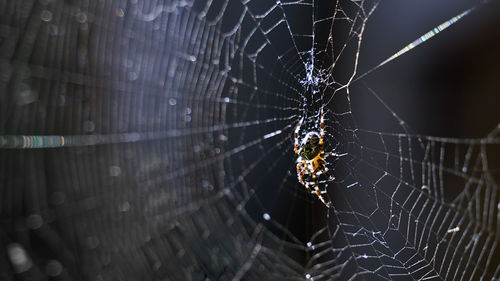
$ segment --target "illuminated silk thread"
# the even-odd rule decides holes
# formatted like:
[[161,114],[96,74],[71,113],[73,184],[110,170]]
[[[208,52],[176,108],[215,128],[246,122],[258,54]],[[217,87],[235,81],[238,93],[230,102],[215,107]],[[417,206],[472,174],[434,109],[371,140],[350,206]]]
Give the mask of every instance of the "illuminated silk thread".
[[375,67],[356,78],[352,81],[355,82],[360,79],[382,66],[404,54],[408,52],[424,42],[428,40],[439,33],[458,21],[476,8],[471,8],[454,17],[434,28],[406,46],[402,49]]
[[408,45],[399,51],[389,58],[382,62],[379,66],[381,66],[391,61],[409,51],[416,47],[422,43],[428,40],[434,36],[447,28],[471,12],[472,8],[456,16],[436,27]]
[[[263,120],[249,121],[239,122],[231,124],[221,124],[213,126],[193,129],[171,129],[166,131],[148,132],[133,132],[114,134],[71,135],[0,135],[0,149],[28,149],[49,148],[72,147],[82,146],[103,145],[110,144],[157,140],[175,137],[185,136],[195,134],[215,132],[232,128],[239,128],[254,125],[269,123],[278,120],[289,120],[295,117],[295,115],[281,118],[271,118]],[[267,139],[282,134],[281,129],[267,134],[262,139]]]
[[[137,133],[126,133],[122,134],[102,135],[75,135],[71,136],[49,135],[0,135],[0,149],[28,149],[51,148],[82,146],[86,146],[104,144],[131,142],[139,141],[142,137]],[[166,137],[162,135],[154,136],[156,138]],[[147,139],[147,137],[151,138],[150,134],[145,134]]]

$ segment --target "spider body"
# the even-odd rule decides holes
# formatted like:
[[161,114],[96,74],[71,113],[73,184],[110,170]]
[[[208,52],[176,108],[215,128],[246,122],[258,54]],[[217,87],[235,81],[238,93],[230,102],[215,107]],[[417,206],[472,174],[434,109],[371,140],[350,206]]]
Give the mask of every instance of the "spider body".
[[297,159],[297,174],[300,183],[305,186],[306,190],[311,193],[316,195],[326,207],[330,208],[330,203],[325,201],[323,195],[328,192],[320,190],[318,183],[318,176],[323,174],[331,180],[335,179],[329,175],[327,171],[325,158],[328,156],[344,156],[334,153],[325,153],[323,140],[324,138],[324,119],[323,110],[321,107],[320,114],[320,132],[308,132],[304,138],[299,142],[299,134],[304,118],[300,120],[295,129],[294,137],[295,149],[294,147],[295,153],[300,156]]
[[299,150],[299,155],[305,160],[312,160],[318,156],[322,150],[322,145],[319,144],[320,139],[320,135],[316,132],[309,132],[306,136],[302,141],[302,144]]

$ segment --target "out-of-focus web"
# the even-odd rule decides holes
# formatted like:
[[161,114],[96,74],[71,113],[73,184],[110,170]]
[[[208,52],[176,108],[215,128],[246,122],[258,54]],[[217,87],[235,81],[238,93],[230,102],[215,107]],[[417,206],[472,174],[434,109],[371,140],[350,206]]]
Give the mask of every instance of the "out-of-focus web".
[[[499,276],[500,267],[495,268],[498,238],[498,186],[490,178],[485,145],[500,145],[499,127],[486,138],[476,139],[434,137],[410,133],[401,117],[368,87],[370,94],[394,120],[396,133],[350,123],[362,109],[346,95],[347,108],[338,109],[323,98],[325,87],[337,92],[408,52],[460,20],[479,6],[468,9],[434,28],[359,77],[354,71],[344,86],[321,65],[325,54],[336,63],[354,51],[356,64],[365,23],[380,1],[269,1],[248,1],[216,0],[211,1],[172,1],[170,6],[132,0],[127,7],[90,10],[84,20],[92,19],[92,39],[106,38],[116,43],[109,53],[97,52],[107,48],[89,49],[97,62],[112,57],[113,66],[101,65],[98,70],[118,69],[128,73],[127,83],[114,76],[101,95],[101,86],[88,79],[78,85],[94,95],[88,98],[99,106],[96,115],[79,114],[85,100],[75,99],[52,110],[74,114],[69,119],[72,130],[61,130],[62,126],[40,130],[18,127],[0,133],[0,149],[12,149],[5,153],[3,171],[20,171],[20,177],[32,177],[29,184],[19,186],[20,180],[4,181],[6,208],[54,196],[55,221],[81,236],[82,253],[88,256],[86,271],[102,274],[91,280],[115,279],[117,272],[127,274],[124,280],[160,279],[181,280],[284,280],[368,280],[373,277],[383,280],[405,277],[411,280],[458,280],[481,275],[483,279]],[[306,119],[305,134],[317,121],[315,105],[325,109],[325,128],[328,147],[346,153],[346,157],[332,157],[328,164],[336,174],[336,182],[322,182],[334,196],[327,218],[311,210],[317,199],[307,196],[294,175],[295,165],[290,133],[303,115]],[[30,85],[51,103],[57,104],[59,91],[47,86],[60,81],[60,76],[37,77],[44,83]],[[42,3],[41,20],[48,23],[59,12]],[[46,50],[74,39],[52,35]],[[84,15],[74,18],[72,6],[62,17],[80,26]],[[120,112],[103,119],[112,108],[103,97],[114,98]],[[459,188],[465,190],[452,202],[445,201],[444,194]],[[329,43],[322,42],[325,33],[341,47],[330,55]],[[88,119],[95,121],[86,135],[77,127]],[[349,30],[344,43],[336,30],[345,23]],[[23,188],[31,201],[10,196]],[[46,169],[47,179],[35,177],[37,169]],[[62,55],[55,53],[33,53],[34,58]],[[46,209],[37,207],[35,218],[44,216]],[[305,24],[299,15],[310,15],[313,20]],[[128,275],[127,268],[136,265],[136,275]],[[107,120],[125,119],[123,127]],[[46,41],[40,40],[35,47],[45,50]],[[110,19],[130,24],[108,25]],[[64,148],[38,153],[39,148]],[[312,104],[307,100],[305,92],[312,92]],[[16,111],[12,114],[19,119],[25,116]],[[44,195],[44,182],[51,183]],[[98,149],[78,149],[95,145]],[[295,229],[295,222],[306,222]],[[46,161],[37,161],[43,153]],[[99,253],[110,254],[100,259]],[[125,46],[135,46],[127,52]]]
[[[138,133],[125,133],[127,134],[106,135],[98,136],[94,135],[90,136],[58,136],[36,135],[6,135],[0,136],[0,148],[20,148],[24,149],[41,148],[50,148],[68,146],[83,146],[107,143],[135,142],[141,139]],[[478,7],[475,6],[444,22],[426,33],[390,57],[371,69],[355,78],[351,84],[363,78],[374,71],[402,55],[410,51],[449,27],[454,24]],[[312,53],[311,65],[309,65],[307,82],[312,84],[312,72],[314,60],[314,54]],[[155,12],[156,16],[163,10]],[[147,139],[155,139],[159,137],[151,137]]]

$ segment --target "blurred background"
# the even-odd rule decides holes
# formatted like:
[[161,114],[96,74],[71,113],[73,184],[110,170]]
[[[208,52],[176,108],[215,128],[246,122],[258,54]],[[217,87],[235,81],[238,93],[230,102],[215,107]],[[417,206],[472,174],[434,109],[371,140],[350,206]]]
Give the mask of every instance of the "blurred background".
[[[421,45],[413,52],[408,53],[395,62],[385,66],[366,78],[366,83],[379,90],[381,97],[392,106],[398,106],[396,112],[420,134],[451,137],[483,137],[496,127],[500,118],[498,113],[499,97],[494,82],[498,74],[500,59],[495,51],[500,44],[499,37],[493,32],[500,24],[498,16],[498,3],[492,2],[479,8],[449,29]],[[383,1],[370,19],[364,37],[365,41],[361,53],[361,64],[368,67],[379,63],[421,35],[443,22],[474,6],[475,2],[469,1],[455,1],[452,5],[446,1],[437,3],[430,1],[415,3],[400,3],[396,1]]]
[[[417,280],[426,277],[433,280],[499,279],[498,217],[500,157],[498,133],[500,98],[497,82],[500,72],[500,3],[481,4],[471,0],[402,2],[394,0],[372,1],[286,1],[32,0],[0,2],[0,280],[349,280]],[[319,108],[326,108],[326,148],[349,154],[345,158],[330,159],[328,166],[336,181],[322,184],[335,207],[328,210],[298,183],[292,133],[300,117],[305,117],[304,132],[317,129]],[[445,31],[344,89],[359,53],[356,76],[365,73],[431,29],[474,6],[475,10]],[[319,83],[306,84],[310,64]],[[422,224],[411,227],[411,219],[427,219]],[[456,224],[467,231],[453,236]]]

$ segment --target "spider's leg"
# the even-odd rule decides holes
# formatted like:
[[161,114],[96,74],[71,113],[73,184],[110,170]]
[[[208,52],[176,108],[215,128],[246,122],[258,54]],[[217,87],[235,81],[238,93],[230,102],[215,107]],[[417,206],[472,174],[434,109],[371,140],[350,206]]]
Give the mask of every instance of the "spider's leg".
[[332,156],[338,157],[342,157],[347,155],[347,153],[337,154],[339,153],[331,152],[327,152],[329,153],[325,153],[325,157]]
[[298,134],[304,118],[301,118],[298,123],[295,129],[294,134],[294,149],[296,154],[299,154],[299,147],[298,149],[299,143]]
[[307,192],[310,193],[311,191],[308,182],[305,182],[303,176],[307,171],[306,164],[307,164],[306,161],[303,161],[297,165],[297,171],[299,179],[299,182],[305,187]]
[[324,159],[324,154],[319,155],[321,156],[320,159],[317,160],[318,166],[316,169],[316,173],[320,172],[319,171],[331,180],[334,180],[334,176],[333,178],[328,172],[328,170],[325,165],[326,165],[326,161]]
[[332,176],[331,176],[326,169],[327,168],[322,167],[324,168],[321,169],[323,174],[329,178],[329,180],[333,180],[336,178]]
[[317,167],[316,167],[312,173],[312,177],[314,182],[314,184],[315,190],[317,186],[318,188],[318,179],[317,174],[320,170],[321,167],[319,166]]
[[326,202],[322,195],[328,193],[325,191],[322,192],[319,188],[317,177],[317,173],[320,169],[322,167],[318,167],[313,171],[312,176],[312,177],[314,181],[314,192],[319,199],[321,200],[324,205],[328,208],[330,207],[330,204]]
[[[315,191],[317,196],[327,208],[330,208],[330,204],[326,202],[322,195],[322,193],[317,185],[316,187],[315,185]],[[326,193],[325,191],[324,193]]]
[[[307,162],[303,161],[297,165],[297,171],[299,178],[300,183],[308,188],[305,183],[303,177],[303,176],[306,171],[305,167],[304,167],[306,163]],[[304,169],[301,169],[302,168]]]

